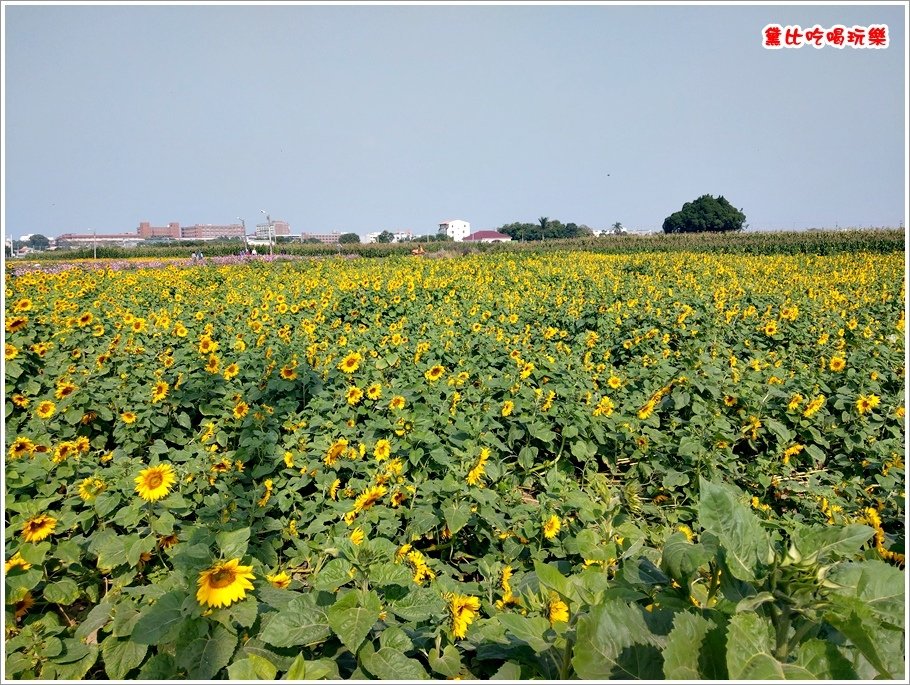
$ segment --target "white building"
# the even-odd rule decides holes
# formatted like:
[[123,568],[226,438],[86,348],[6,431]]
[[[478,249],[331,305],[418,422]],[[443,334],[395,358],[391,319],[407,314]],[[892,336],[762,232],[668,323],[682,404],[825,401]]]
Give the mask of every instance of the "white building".
[[462,242],[470,233],[470,223],[459,219],[454,219],[441,222],[437,233],[447,235],[456,242]]
[[[411,240],[413,236],[411,231],[398,231],[396,232],[392,232],[392,242],[402,242]],[[373,232],[366,235],[366,243],[377,243],[379,236],[385,231],[381,231],[377,232]]]

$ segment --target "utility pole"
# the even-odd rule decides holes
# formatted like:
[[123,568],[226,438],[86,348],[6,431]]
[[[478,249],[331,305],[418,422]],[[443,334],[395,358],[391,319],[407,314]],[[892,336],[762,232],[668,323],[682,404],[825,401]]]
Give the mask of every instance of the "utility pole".
[[273,255],[273,249],[272,242],[273,228],[271,220],[269,214],[264,209],[259,211],[266,215],[268,226],[269,250],[270,257]]
[[244,246],[247,250],[248,249],[248,245],[245,227],[245,220],[242,218],[238,216],[239,217],[235,217],[240,220],[242,225]]

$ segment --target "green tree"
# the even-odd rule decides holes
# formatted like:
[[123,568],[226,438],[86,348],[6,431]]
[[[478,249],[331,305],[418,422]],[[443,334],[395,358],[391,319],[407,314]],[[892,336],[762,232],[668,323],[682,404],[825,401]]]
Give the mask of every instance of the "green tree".
[[339,238],[339,244],[358,244],[361,242],[359,234],[354,233],[343,233]]
[[675,212],[665,219],[663,223],[663,232],[668,233],[711,232],[725,232],[742,230],[746,218],[742,210],[737,210],[722,195],[717,198],[706,194],[694,201],[685,203],[680,211]]
[[394,235],[390,232],[384,229],[378,236],[376,240],[379,243],[392,243],[394,240]]
[[546,233],[548,226],[549,218],[545,216],[539,218],[538,222],[540,226],[540,231],[541,239],[546,239]]
[[28,246],[36,250],[44,250],[48,249],[50,242],[48,238],[41,234],[33,234],[27,241]]

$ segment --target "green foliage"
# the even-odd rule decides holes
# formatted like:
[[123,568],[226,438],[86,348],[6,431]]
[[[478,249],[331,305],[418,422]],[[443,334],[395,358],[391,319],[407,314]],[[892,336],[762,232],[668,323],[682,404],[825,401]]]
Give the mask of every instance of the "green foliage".
[[746,218],[742,211],[735,208],[721,195],[717,198],[706,194],[691,202],[686,202],[680,211],[673,213],[663,221],[663,233],[690,233],[739,231],[743,228]]
[[354,233],[345,233],[341,234],[338,240],[340,244],[346,245],[351,244],[358,244],[361,242],[359,234]]

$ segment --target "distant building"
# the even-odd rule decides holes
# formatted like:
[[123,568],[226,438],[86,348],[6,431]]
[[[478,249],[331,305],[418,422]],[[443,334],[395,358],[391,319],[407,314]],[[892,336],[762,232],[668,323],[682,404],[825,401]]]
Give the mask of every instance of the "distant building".
[[[271,223],[272,231],[271,236],[288,236],[291,234],[289,222],[279,220],[273,220]],[[266,223],[257,224],[255,234],[256,239],[263,239],[267,240],[269,237],[269,228],[270,224]]]
[[510,236],[494,230],[482,230],[469,235],[463,239],[466,242],[480,242],[487,243],[508,242],[512,240]]
[[438,233],[446,235],[453,239],[456,242],[462,242],[470,233],[470,223],[462,220],[455,219],[443,221],[439,225]]
[[194,224],[196,225],[182,227],[180,230],[180,237],[184,240],[212,240],[220,238],[238,238],[243,239],[245,235],[244,227],[240,224],[219,225],[211,224]]
[[245,234],[244,227],[240,224],[219,225],[215,224],[199,224],[181,227],[178,222],[171,222],[166,226],[151,226],[149,222],[141,222],[137,230],[137,235],[143,239],[166,238],[177,240],[212,240],[220,238],[243,238]]
[[179,222],[170,222],[167,226],[159,227],[151,226],[149,222],[140,222],[137,233],[142,239],[153,238],[169,238],[177,240],[181,239],[181,232]]
[[[412,240],[413,236],[412,231],[398,231],[396,232],[392,232],[392,242],[403,242]],[[384,231],[379,232],[374,232],[366,235],[366,243],[376,243],[379,237]]]
[[82,247],[94,245],[112,245],[124,247],[132,247],[145,240],[135,233],[99,234],[88,234],[66,233],[57,236],[56,241],[57,247],[75,246]]
[[311,241],[314,239],[326,244],[337,244],[342,234],[338,232],[331,233],[322,234],[312,233],[302,233],[300,237],[300,241]]

